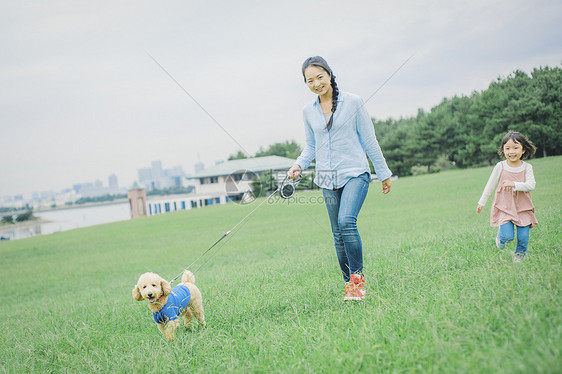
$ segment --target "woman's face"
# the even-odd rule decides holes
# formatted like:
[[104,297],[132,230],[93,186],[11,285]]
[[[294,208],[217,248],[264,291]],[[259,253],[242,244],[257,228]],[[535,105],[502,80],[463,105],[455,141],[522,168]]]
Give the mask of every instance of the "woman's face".
[[331,78],[329,74],[323,69],[317,66],[310,65],[312,66],[307,67],[304,72],[305,80],[310,90],[314,93],[320,96],[331,96],[332,92],[331,82]]

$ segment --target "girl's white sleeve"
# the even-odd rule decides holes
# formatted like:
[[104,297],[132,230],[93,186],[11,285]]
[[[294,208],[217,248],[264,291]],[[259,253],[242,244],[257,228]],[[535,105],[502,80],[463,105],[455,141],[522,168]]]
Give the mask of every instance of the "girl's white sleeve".
[[493,170],[485,187],[480,199],[478,203],[479,206],[485,206],[486,203],[491,194],[493,193],[499,180],[499,177],[501,173],[501,167],[500,163],[497,163]]
[[526,174],[525,182],[514,182],[515,185],[514,190],[517,191],[529,192],[534,190],[536,184],[532,167],[532,165],[528,164],[526,164]]

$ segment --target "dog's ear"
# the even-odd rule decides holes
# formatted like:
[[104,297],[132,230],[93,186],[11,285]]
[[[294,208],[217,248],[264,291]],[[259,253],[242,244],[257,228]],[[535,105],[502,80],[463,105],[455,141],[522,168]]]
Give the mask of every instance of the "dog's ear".
[[135,285],[135,286],[132,291],[133,300],[134,299],[138,301],[142,301],[143,299],[142,294],[141,296],[140,290],[138,286],[139,285]]
[[161,281],[161,285],[164,297],[170,294],[172,290],[171,287],[170,283],[163,279]]

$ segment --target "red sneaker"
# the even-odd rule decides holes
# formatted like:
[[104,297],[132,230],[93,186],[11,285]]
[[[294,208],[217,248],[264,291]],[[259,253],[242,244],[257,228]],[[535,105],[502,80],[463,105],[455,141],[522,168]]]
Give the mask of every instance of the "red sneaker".
[[350,274],[350,281],[346,283],[344,301],[351,300],[363,300],[366,294],[364,277],[360,274]]

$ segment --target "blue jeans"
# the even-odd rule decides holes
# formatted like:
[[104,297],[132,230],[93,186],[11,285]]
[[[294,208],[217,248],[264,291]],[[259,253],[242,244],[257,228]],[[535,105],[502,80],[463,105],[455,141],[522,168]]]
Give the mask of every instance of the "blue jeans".
[[[515,251],[517,253],[526,253],[529,239],[530,226],[517,226],[517,245]],[[498,235],[500,240],[500,245],[505,245],[505,243],[513,241],[515,236],[515,225],[511,221],[504,224],[499,227]]]
[[337,256],[345,283],[350,280],[350,274],[355,273],[362,273],[363,267],[362,242],[357,227],[357,217],[368,192],[369,182],[369,174],[365,173],[357,177],[351,178],[343,187],[336,190],[323,189],[323,194],[329,217]]

